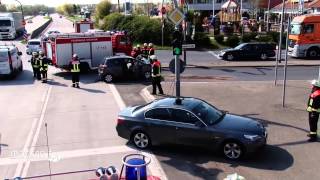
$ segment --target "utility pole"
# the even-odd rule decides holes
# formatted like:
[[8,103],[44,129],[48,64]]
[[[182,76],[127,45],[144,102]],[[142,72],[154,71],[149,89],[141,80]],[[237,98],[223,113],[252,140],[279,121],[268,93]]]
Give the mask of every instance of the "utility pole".
[[283,91],[282,106],[283,107],[285,107],[285,103],[286,89],[287,72],[287,64],[288,54],[287,56],[288,47],[289,37],[288,39],[289,35],[290,25],[291,20],[289,16],[288,21],[287,31],[286,42],[285,57],[284,73]]
[[[180,100],[180,64],[179,55],[177,54],[181,54],[181,52],[179,53],[180,52],[175,52],[176,47],[175,49],[174,47],[175,59],[175,77],[176,81],[175,79],[176,87],[176,99],[179,100]],[[173,37],[177,40],[176,44],[177,43],[176,45],[179,45],[181,40],[181,32],[180,34],[179,30],[180,32],[179,27],[177,24],[176,29],[175,36],[177,37]],[[178,8],[178,5],[177,0],[173,0],[175,8]],[[179,47],[176,48],[179,49]],[[182,47],[180,50],[181,51]]]
[[268,7],[267,20],[267,29],[268,33],[270,29],[269,25],[270,11],[270,6],[271,2],[270,4],[271,0],[268,0]]
[[284,14],[285,4],[285,0],[283,0],[282,5],[282,12],[281,16],[280,29],[280,34],[278,48],[278,52],[276,58],[275,73],[275,86],[277,85],[277,81],[278,67],[278,61],[281,61],[282,50],[281,49],[282,43],[283,27]]
[[[183,43],[186,44],[186,38],[187,24],[187,17],[185,17],[183,23],[184,23],[183,36]],[[183,49],[183,57],[184,63],[186,66],[187,61],[186,63],[187,60],[186,55],[187,52],[186,49]],[[184,11],[185,16],[187,14],[188,10],[187,8],[182,9],[186,11],[185,13]],[[183,3],[185,3],[184,6],[184,7],[186,6],[186,2]]]
[[120,0],[118,0],[118,13],[122,12],[120,10]]
[[163,7],[164,3],[164,0],[162,0],[161,9],[161,18],[162,26],[161,28],[162,32],[161,30],[162,37],[161,35],[162,48],[164,45],[164,18],[163,13],[164,15],[164,9],[163,11],[164,5]]

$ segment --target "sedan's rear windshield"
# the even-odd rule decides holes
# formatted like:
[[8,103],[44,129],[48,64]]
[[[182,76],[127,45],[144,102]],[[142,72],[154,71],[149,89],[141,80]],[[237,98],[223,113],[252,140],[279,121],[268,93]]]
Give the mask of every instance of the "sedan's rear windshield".
[[3,26],[11,26],[11,21],[9,20],[0,20],[0,27]]
[[8,52],[4,51],[0,51],[0,62],[6,62],[8,59]]
[[27,43],[30,45],[40,45],[40,42],[34,41],[32,41]]

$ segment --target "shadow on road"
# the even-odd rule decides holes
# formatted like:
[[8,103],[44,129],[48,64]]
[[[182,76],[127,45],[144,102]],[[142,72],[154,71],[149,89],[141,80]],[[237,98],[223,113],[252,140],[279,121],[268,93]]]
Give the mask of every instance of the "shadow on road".
[[105,91],[93,89],[85,88],[81,88],[79,89],[84,90],[91,93],[107,93]]
[[[294,159],[292,155],[286,150],[276,146],[267,145],[264,149],[257,153],[251,154],[238,161],[234,161],[228,160],[222,157],[219,152],[211,150],[194,147],[178,146],[171,146],[167,145],[165,146],[156,146],[152,148],[152,152],[157,156],[161,163],[172,167],[176,169],[200,178],[205,179],[216,179],[219,174],[225,170],[221,165],[217,165],[217,163],[221,163],[226,164],[231,168],[243,167],[247,167],[266,170],[272,170],[281,171],[285,170],[293,165]],[[207,164],[204,166],[201,164]]]
[[[98,82],[99,80],[97,73],[93,71],[90,71],[92,72],[84,73],[80,74],[80,83],[86,84],[90,84]],[[61,77],[66,80],[69,80],[71,83],[71,77],[72,77],[70,72],[60,72],[52,74],[55,76]]]
[[280,126],[285,127],[296,129],[307,133],[309,132],[308,130],[303,128],[294,126],[290,124],[280,123],[280,121],[275,121],[277,120],[273,121],[267,120],[254,117],[252,116],[257,116],[260,114],[243,114],[239,116],[244,116],[250,118],[256,119],[256,120],[261,122],[265,127],[268,127],[269,124],[272,125]]
[[34,84],[35,78],[33,78],[33,72],[32,72],[28,70],[23,70],[21,73],[17,74],[14,78],[4,77],[0,78],[0,86],[6,86],[19,85],[23,85]]

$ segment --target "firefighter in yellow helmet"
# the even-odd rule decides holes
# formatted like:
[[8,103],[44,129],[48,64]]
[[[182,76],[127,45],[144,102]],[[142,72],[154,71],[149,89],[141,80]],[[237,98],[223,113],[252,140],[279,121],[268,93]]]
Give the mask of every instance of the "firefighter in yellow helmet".
[[48,58],[45,56],[43,51],[40,51],[39,54],[40,67],[40,71],[42,78],[42,82],[45,83],[47,82],[47,74],[49,62]]
[[317,125],[319,117],[320,109],[320,81],[318,80],[313,80],[312,83],[312,90],[310,95],[309,98],[307,106],[307,110],[309,113],[309,121],[310,131],[308,135],[309,136],[309,140],[307,141],[313,142],[317,141]]
[[80,74],[80,63],[79,58],[77,54],[74,54],[71,61],[69,65],[71,73],[72,73],[72,87],[75,87],[80,88],[79,84]]

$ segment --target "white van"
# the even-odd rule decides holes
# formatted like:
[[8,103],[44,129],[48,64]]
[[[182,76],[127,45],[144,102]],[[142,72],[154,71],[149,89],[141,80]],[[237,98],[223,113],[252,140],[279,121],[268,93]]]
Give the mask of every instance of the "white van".
[[19,72],[21,72],[23,69],[23,64],[20,56],[23,54],[18,50],[18,48],[13,45],[5,45],[1,46],[0,44],[0,76],[12,76]]
[[32,39],[28,41],[27,46],[26,53],[29,55],[33,54],[31,53],[34,52],[39,52],[41,49],[42,51],[41,46],[41,40],[39,39]]

